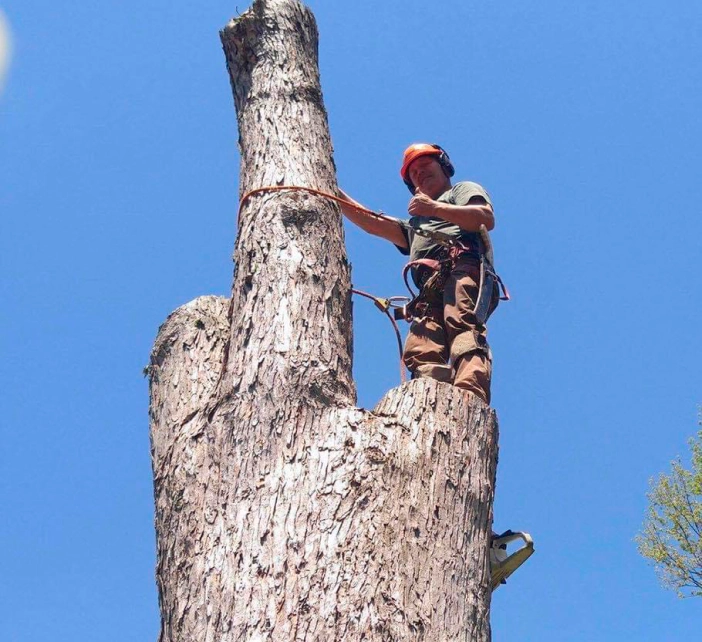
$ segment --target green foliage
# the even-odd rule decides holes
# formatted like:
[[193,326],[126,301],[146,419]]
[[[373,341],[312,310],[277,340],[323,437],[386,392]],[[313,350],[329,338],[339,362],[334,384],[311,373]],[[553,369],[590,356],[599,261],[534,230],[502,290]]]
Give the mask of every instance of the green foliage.
[[680,597],[702,596],[702,430],[690,442],[692,453],[692,470],[685,469],[679,459],[672,463],[672,472],[668,475],[663,474],[656,480],[652,480],[648,497],[650,502],[643,530],[637,538],[640,553],[654,564],[664,586],[676,591]]

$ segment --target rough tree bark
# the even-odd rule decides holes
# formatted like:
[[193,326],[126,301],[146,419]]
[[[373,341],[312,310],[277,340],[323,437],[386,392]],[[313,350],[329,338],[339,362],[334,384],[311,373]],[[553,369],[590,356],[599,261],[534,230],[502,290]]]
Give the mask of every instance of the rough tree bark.
[[[174,311],[160,329],[151,357],[151,436],[155,490],[161,642],[260,640],[465,640],[484,642],[490,639],[488,545],[492,514],[497,444],[496,415],[479,400],[450,385],[418,379],[389,392],[371,412],[356,407],[353,381],[350,277],[339,210],[332,202],[299,193],[275,192],[251,197],[239,217],[231,298],[202,297]],[[241,161],[241,193],[263,186],[292,183],[335,192],[336,177],[318,73],[316,24],[310,11],[295,0],[258,0],[221,32],[239,122]]]

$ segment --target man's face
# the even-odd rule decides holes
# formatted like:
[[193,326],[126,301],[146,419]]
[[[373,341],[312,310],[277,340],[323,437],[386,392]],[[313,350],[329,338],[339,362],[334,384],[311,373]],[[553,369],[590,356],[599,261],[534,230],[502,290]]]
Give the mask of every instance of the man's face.
[[450,181],[436,157],[431,155],[425,155],[418,158],[411,163],[408,171],[411,182],[422,192],[432,198],[436,198],[450,187]]

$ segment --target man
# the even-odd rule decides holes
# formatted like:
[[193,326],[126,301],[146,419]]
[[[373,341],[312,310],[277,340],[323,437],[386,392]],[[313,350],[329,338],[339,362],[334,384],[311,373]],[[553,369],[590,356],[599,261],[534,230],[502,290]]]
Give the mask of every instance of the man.
[[[351,221],[366,231],[389,240],[404,254],[410,254],[413,280],[420,289],[420,304],[416,309],[404,350],[403,360],[414,377],[428,377],[451,383],[473,393],[489,404],[492,364],[486,333],[485,321],[497,305],[499,294],[496,286],[488,295],[487,303],[479,314],[476,304],[480,288],[481,272],[481,257],[486,251],[480,232],[482,225],[489,231],[494,228],[494,213],[488,194],[480,185],[470,182],[451,183],[454,168],[446,152],[438,145],[421,143],[411,145],[404,153],[400,175],[412,194],[408,205],[409,221],[402,221],[388,217],[379,218],[357,208],[362,205],[341,192],[346,201],[340,208]],[[443,261],[442,274],[433,274],[427,266],[432,259]],[[445,240],[448,235],[454,246],[450,258]]]

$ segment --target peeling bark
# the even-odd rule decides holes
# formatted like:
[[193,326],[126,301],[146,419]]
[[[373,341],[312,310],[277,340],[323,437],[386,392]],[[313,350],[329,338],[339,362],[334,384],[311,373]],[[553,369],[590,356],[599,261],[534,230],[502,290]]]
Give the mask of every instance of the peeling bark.
[[[468,640],[482,642],[490,640],[488,543],[492,514],[497,442],[496,415],[479,400],[454,387],[430,380],[416,380],[390,391],[372,412],[357,408],[352,375],[350,276],[339,209],[322,198],[278,191],[250,198],[239,218],[231,299],[204,296],[175,311],[160,329],[151,357],[151,437],[155,488],[161,642],[260,640]],[[242,194],[264,185],[295,184],[335,192],[336,178],[317,65],[317,31],[311,12],[295,0],[259,0],[221,32],[239,122]]]

